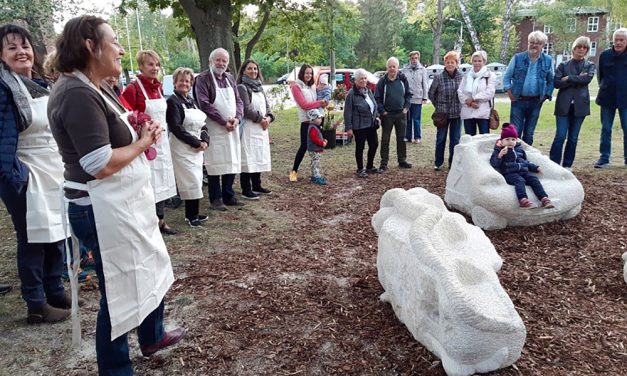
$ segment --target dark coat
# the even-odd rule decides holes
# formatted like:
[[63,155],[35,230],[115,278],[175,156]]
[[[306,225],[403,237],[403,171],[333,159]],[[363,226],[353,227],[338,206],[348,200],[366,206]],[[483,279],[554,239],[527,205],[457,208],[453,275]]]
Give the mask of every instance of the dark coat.
[[374,95],[368,88],[367,93],[374,105],[374,114],[371,110],[364,95],[359,91],[356,92],[354,86],[347,94],[344,106],[344,120],[345,130],[356,130],[369,128],[373,126],[376,117],[378,117],[377,107]]
[[[390,94],[387,89],[388,82],[394,82],[388,79],[388,75],[387,73],[376,83],[374,95],[376,100],[377,110],[381,115],[386,112],[390,112],[385,107],[386,97]],[[406,77],[400,70],[397,74],[397,79],[401,81],[403,88],[403,108],[396,112],[400,113],[404,109],[409,109],[411,105],[412,94],[409,85],[409,83]]]
[[500,160],[498,157],[499,152],[504,148],[501,146],[495,145],[490,161],[490,164],[503,175],[516,173],[537,172],[538,170],[538,166],[528,161],[526,154],[520,142],[518,142],[512,151],[512,148]]
[[[590,114],[590,99],[588,85],[592,80],[595,73],[595,65],[587,61],[579,62],[571,59],[569,61],[560,63],[555,74],[554,85],[558,90],[554,114],[556,116],[568,116],[571,103],[574,105],[574,116],[579,117],[584,117]],[[562,81],[562,78],[568,76],[567,81]]]
[[602,52],[599,58],[597,70],[597,77],[599,84],[599,91],[596,98],[596,103],[602,107],[627,109],[627,50],[621,54],[617,54],[612,47]]

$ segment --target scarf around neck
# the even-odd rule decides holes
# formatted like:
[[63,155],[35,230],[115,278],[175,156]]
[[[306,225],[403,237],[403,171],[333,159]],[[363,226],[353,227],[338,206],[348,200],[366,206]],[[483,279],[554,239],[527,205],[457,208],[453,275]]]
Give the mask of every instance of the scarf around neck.
[[464,90],[465,92],[473,95],[477,93],[478,85],[480,81],[484,76],[487,71],[487,67],[483,66],[479,72],[475,72],[471,68],[466,75],[466,84]]
[[15,103],[19,113],[20,119],[18,123],[18,131],[22,131],[28,127],[32,121],[32,113],[27,95],[22,90],[18,80],[21,80],[28,92],[28,94],[34,99],[50,95],[48,89],[44,88],[27,77],[23,76],[11,71],[5,63],[0,63],[0,78],[7,86],[11,92]]
[[245,76],[242,76],[242,83],[247,86],[254,92],[258,92],[262,91],[262,82],[258,79],[252,79],[247,76],[243,75]]

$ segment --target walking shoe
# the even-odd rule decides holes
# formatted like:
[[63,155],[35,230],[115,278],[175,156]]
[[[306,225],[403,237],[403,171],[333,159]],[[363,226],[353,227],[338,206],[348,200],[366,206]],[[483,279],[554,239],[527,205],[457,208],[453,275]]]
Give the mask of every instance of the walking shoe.
[[292,170],[289,175],[289,181],[292,182],[297,182],[298,178],[297,172]]
[[227,211],[227,209],[222,202],[222,200],[220,199],[218,199],[211,202],[210,208],[211,210],[222,211]]
[[271,195],[272,193],[272,191],[268,189],[261,187],[257,188],[253,188],[253,192],[259,195]]
[[154,354],[160,350],[173,345],[179,342],[186,334],[186,330],[180,327],[165,333],[162,339],[155,344],[148,346],[140,346],[140,349],[144,357],[149,357]]
[[224,205],[231,206],[243,206],[244,204],[240,202],[234,197],[228,200],[223,200]]
[[185,218],[185,220],[191,228],[197,228],[202,227],[202,222],[198,219],[193,219],[191,220],[187,218]]
[[311,181],[313,184],[321,185],[325,185],[327,184],[326,180],[322,177],[313,177],[312,176]]
[[413,143],[417,144],[421,144],[421,139],[415,139],[414,138]]
[[523,198],[519,200],[519,207],[525,209],[530,209],[535,208],[538,206],[535,204],[527,198]]
[[48,304],[43,304],[42,306],[36,309],[28,310],[27,322],[30,324],[47,323],[51,323],[63,321],[70,317],[72,311],[65,309],[56,308]]
[[405,161],[401,161],[403,162],[399,162],[399,168],[406,169],[408,169],[412,168],[412,165],[409,163]]
[[375,167],[371,167],[366,169],[366,173],[371,174],[376,174],[380,173],[379,169]]
[[609,162],[603,161],[602,160],[598,160],[594,165],[594,168],[601,169],[609,166]]
[[382,173],[384,172],[388,169],[387,165],[381,165],[378,169],[378,173]]
[[197,220],[201,222],[201,223],[206,221],[208,220],[208,216],[204,215],[198,215],[197,218]]
[[550,209],[548,208],[553,208],[555,207],[554,205],[548,197],[543,197],[541,200],[541,204],[543,208]]
[[7,284],[0,284],[0,295],[4,295],[8,293],[12,290],[12,286]]
[[442,169],[442,165],[436,165],[435,167],[434,165],[434,170],[437,171],[441,171]]
[[245,199],[252,200],[259,200],[259,195],[255,193],[251,190],[252,191],[247,191],[242,193],[242,197]]
[[368,175],[365,169],[358,169],[356,172],[357,176],[361,178],[367,178],[368,176]]
[[[71,309],[72,300],[70,291],[65,290],[62,298],[54,300],[50,299],[48,300],[48,304],[53,307],[55,308],[62,309]],[[86,303],[85,299],[78,297],[78,305],[79,307],[83,307]]]
[[163,224],[159,226],[160,232],[165,235],[176,235],[177,233],[178,232],[174,229],[170,227],[165,223],[163,223]]

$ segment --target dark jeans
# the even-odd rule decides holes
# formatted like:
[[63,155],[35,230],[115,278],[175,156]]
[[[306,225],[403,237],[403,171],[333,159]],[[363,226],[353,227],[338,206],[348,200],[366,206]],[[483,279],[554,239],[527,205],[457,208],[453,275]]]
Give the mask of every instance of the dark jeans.
[[452,162],[454,153],[454,148],[459,142],[461,135],[461,118],[455,118],[453,119],[448,119],[447,127],[437,128],[435,155],[435,166],[442,166],[444,162],[444,150],[445,152],[447,134],[450,129],[449,154],[448,162],[450,167]]
[[297,171],[307,151],[307,132],[310,122],[302,122],[300,126],[300,145],[295,157],[292,170]]
[[514,186],[515,190],[518,200],[523,198],[527,198],[526,190],[525,186],[527,185],[531,186],[532,189],[536,196],[540,199],[547,197],[547,195],[543,188],[543,187],[538,178],[530,173],[526,172],[527,173],[515,173],[505,174],[504,177],[507,183]]
[[222,199],[222,200],[227,202],[231,200],[235,197],[235,193],[233,189],[233,185],[235,177],[235,174],[227,174],[223,175],[208,175],[208,190],[210,202]]
[[190,219],[188,220],[193,220],[198,218],[199,210],[199,204],[200,200],[199,199],[195,199],[193,200],[185,200],[185,218]]
[[534,100],[524,101],[518,100],[511,103],[510,116],[510,122],[515,124],[519,137],[527,144],[532,145],[535,130],[539,117],[543,102],[539,100]]
[[240,173],[240,184],[242,193],[254,191],[259,191],[261,188],[261,172],[255,173]]
[[[574,161],[578,139],[578,136],[585,117],[577,117],[573,115],[573,108],[572,104],[568,116],[556,116],[556,134],[550,149],[550,159],[557,164],[562,164],[562,150],[563,152],[563,166],[568,168],[572,167]],[[565,150],[564,147],[563,149],[565,140],[566,142]]]
[[477,129],[479,130],[479,134],[489,134],[489,119],[480,119],[473,118],[469,119],[463,119],[465,134],[473,136],[477,134]]
[[[98,238],[92,206],[81,206],[70,203],[68,209],[68,215],[72,229],[77,238],[87,247],[91,249],[95,264],[95,270],[99,281],[98,285],[101,297],[100,302],[100,309],[98,313],[96,327],[96,351],[99,375],[121,376],[134,374],[129,356],[127,333],[111,341],[111,331],[110,318],[108,310],[102,260],[98,242]],[[155,344],[163,338],[164,332],[163,325],[164,305],[163,300],[160,305],[146,317],[137,329],[138,339],[141,346],[149,346]]]
[[358,170],[363,169],[363,153],[365,146],[366,141],[368,144],[367,163],[365,167],[369,169],[374,168],[374,160],[378,146],[378,137],[376,129],[373,127],[369,127],[369,128],[353,130],[353,133],[355,137],[356,148],[355,151],[355,156]]
[[389,147],[392,129],[395,131],[397,150],[397,157],[398,163],[406,162],[406,146],[404,140],[405,131],[407,119],[407,115],[402,112],[393,114],[388,114],[382,117],[382,131],[380,155],[381,157],[381,166],[387,166],[389,159]]
[[600,157],[599,161],[606,163],[609,163],[611,152],[611,140],[612,128],[616,112],[618,111],[622,130],[623,132],[623,146],[625,163],[627,164],[627,108],[619,109],[615,108],[601,107],[601,123],[602,127],[600,141]]
[[7,183],[0,183],[0,195],[11,217],[15,229],[17,241],[17,266],[21,284],[22,297],[26,302],[29,310],[37,310],[48,301],[58,300],[64,298],[64,287],[61,280],[65,248],[63,240],[52,243],[29,243],[27,239],[26,208],[26,186],[20,195]]
[[413,103],[410,105],[410,109],[408,113],[407,124],[405,134],[405,139],[410,140],[417,139],[421,139],[421,115],[422,103]]

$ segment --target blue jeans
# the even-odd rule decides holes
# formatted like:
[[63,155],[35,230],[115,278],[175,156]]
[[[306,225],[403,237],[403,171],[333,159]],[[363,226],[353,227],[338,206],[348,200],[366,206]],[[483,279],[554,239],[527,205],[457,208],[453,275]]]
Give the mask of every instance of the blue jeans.
[[454,153],[454,148],[459,142],[461,135],[461,118],[455,118],[453,119],[448,119],[448,123],[446,127],[440,128],[437,129],[435,155],[435,166],[441,166],[444,162],[444,154],[446,143],[447,134],[450,128],[449,156],[448,160],[449,166],[451,165]]
[[563,166],[568,168],[572,167],[574,161],[578,139],[578,136],[585,117],[577,117],[573,115],[572,106],[568,116],[556,116],[556,133],[550,151],[550,159],[557,164],[562,164],[562,152],[565,140],[566,144],[563,154]]
[[235,180],[235,174],[227,174],[223,175],[208,175],[208,190],[210,202],[213,203],[214,201],[222,199],[224,202],[228,202],[234,199],[235,195],[233,188],[234,178]]
[[533,138],[543,102],[539,100],[524,101],[518,100],[511,103],[510,118],[510,123],[514,123],[519,136],[526,144],[533,145]]
[[470,119],[464,119],[464,127],[465,133],[472,136],[476,135],[477,129],[479,130],[479,134],[489,134],[489,119],[482,119],[472,118]]
[[523,198],[527,198],[526,189],[526,185],[530,185],[534,193],[539,199],[541,199],[548,196],[544,190],[542,185],[538,178],[530,173],[526,172],[522,173],[515,173],[505,174],[504,177],[507,183],[514,186],[515,190],[518,200],[521,200]]
[[[408,114],[407,123],[405,134],[405,139],[410,140],[417,139],[421,139],[421,115],[422,103],[412,103],[409,110]],[[413,135],[411,134],[413,129]]]
[[611,140],[612,128],[616,112],[618,110],[622,130],[623,132],[623,143],[625,164],[627,161],[627,108],[620,109],[604,107],[601,107],[601,122],[602,126],[600,142],[600,153],[601,155],[599,161],[603,163],[609,163],[611,152]]
[[21,283],[21,291],[22,297],[26,302],[29,310],[39,310],[46,302],[63,300],[65,296],[64,288],[61,278],[65,248],[63,240],[52,243],[29,243],[27,238],[26,207],[26,186],[20,194],[9,184],[2,182],[0,186],[0,195],[12,219],[17,239],[17,264],[18,272]]
[[[99,281],[100,301],[100,309],[98,313],[96,327],[96,351],[99,375],[116,376],[125,376],[133,374],[132,364],[129,357],[127,334],[122,335],[111,341],[111,331],[110,318],[108,310],[102,260],[99,247],[98,238],[92,206],[81,206],[70,203],[68,209],[69,220],[73,231],[76,236],[87,248],[91,249],[95,264],[95,270]],[[137,329],[138,339],[141,346],[150,346],[161,340],[164,335],[163,323],[164,309],[164,301],[147,316]]]

